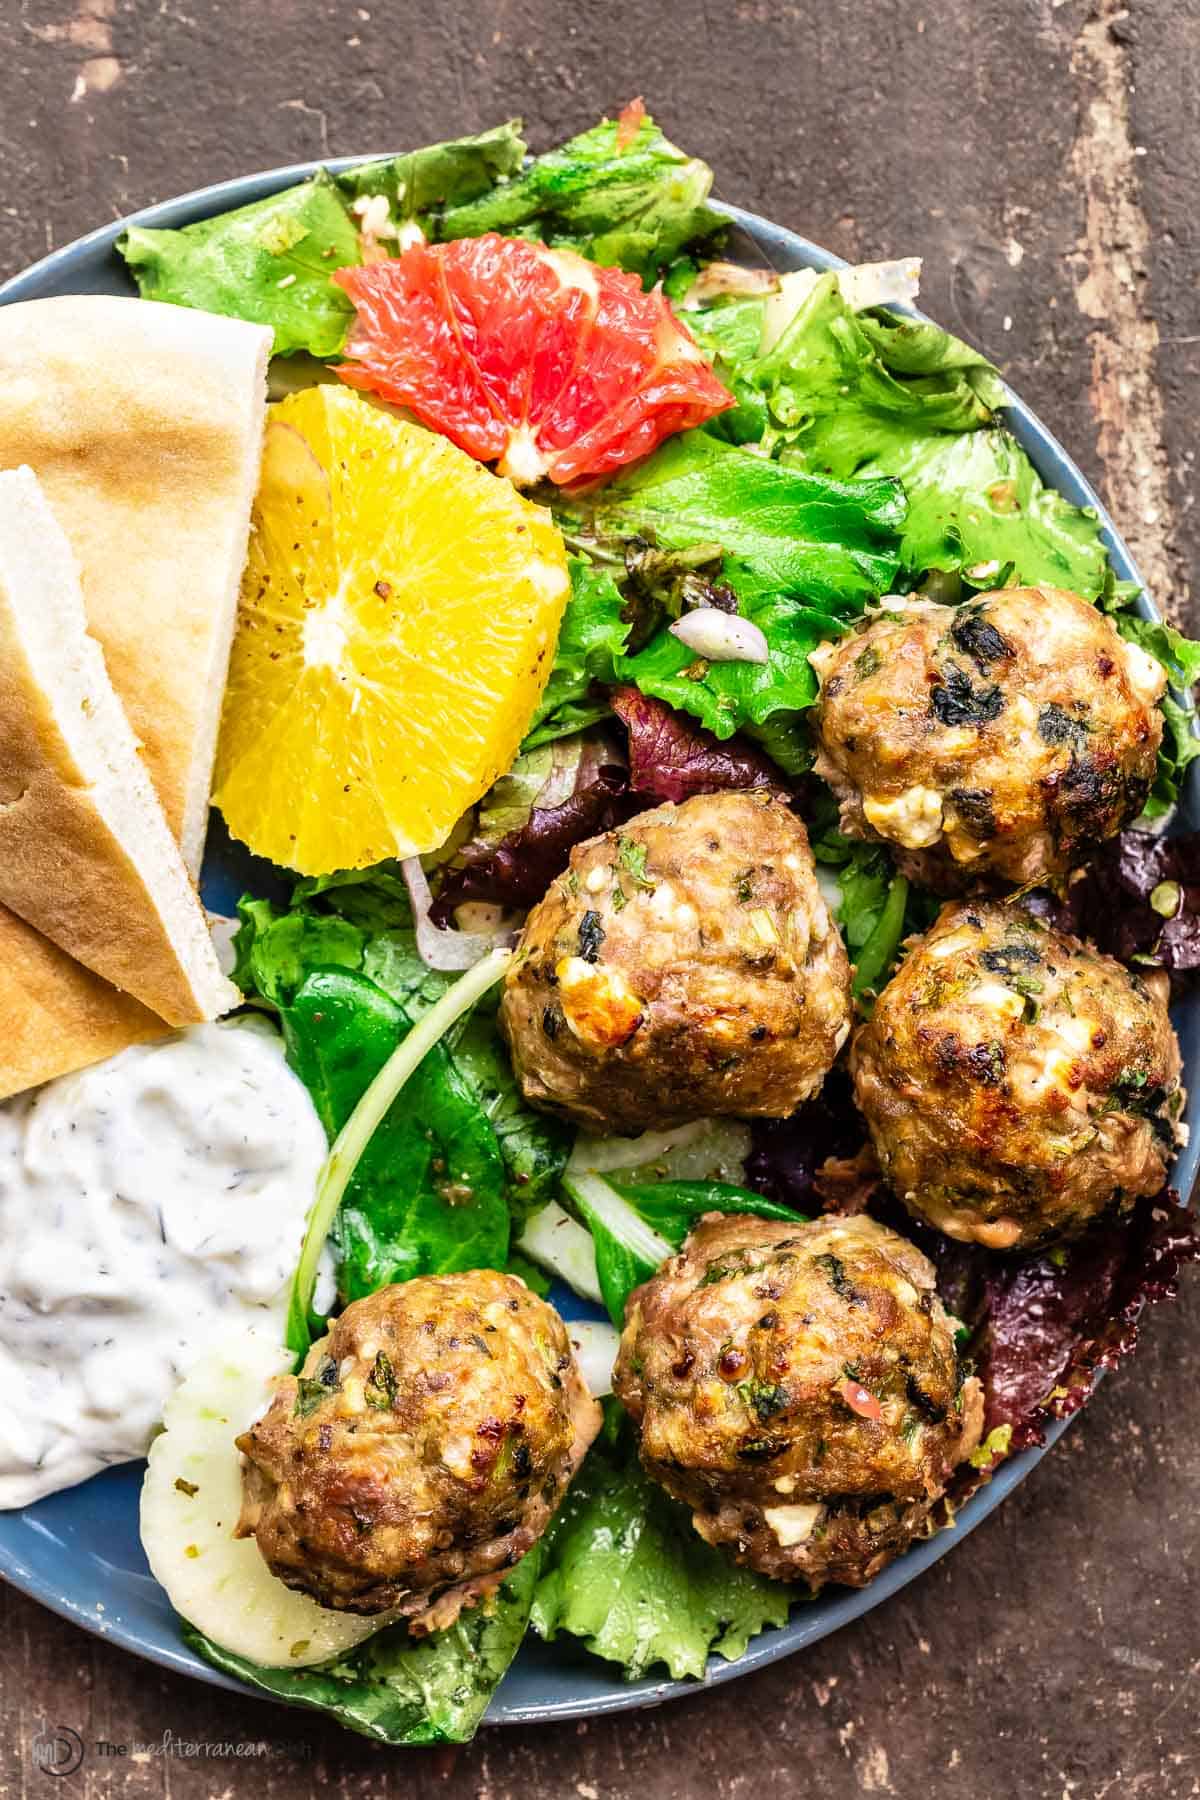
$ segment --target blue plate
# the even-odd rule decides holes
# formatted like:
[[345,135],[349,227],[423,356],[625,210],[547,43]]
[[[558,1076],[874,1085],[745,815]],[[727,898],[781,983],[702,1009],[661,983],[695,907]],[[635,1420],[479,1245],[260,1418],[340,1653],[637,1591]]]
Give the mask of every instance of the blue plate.
[[[140,1546],[137,1523],[142,1464],[113,1469],[68,1492],[53,1495],[17,1513],[0,1513],[0,1574],[53,1611],[141,1656],[214,1685],[240,1690],[243,1686],[211,1668],[185,1646],[165,1594],[150,1575]],[[135,291],[113,244],[128,224],[176,228],[265,197],[309,176],[318,165],[305,163],[204,188],[102,228],[51,255],[0,287],[0,303],[71,293],[131,294]],[[548,1646],[530,1637],[498,1691],[486,1716],[490,1722],[514,1723],[606,1713],[650,1704],[695,1691],[695,1683],[648,1679],[624,1683],[614,1667],[586,1654],[568,1637]],[[802,1608],[785,1627],[763,1633],[735,1664],[713,1658],[707,1680],[727,1681],[809,1645],[888,1599],[959,1542],[1025,1477],[1044,1451],[1039,1449],[1016,1456],[961,1512],[957,1527],[911,1549],[862,1591],[832,1590]],[[1045,481],[1078,505],[1097,510],[1118,577],[1141,581],[1127,549],[1082,473],[1032,412],[1012,396],[1008,421]],[[728,207],[734,230],[731,255],[782,270],[841,267],[841,261],[801,237],[740,209]],[[1200,998],[1188,997],[1175,1011],[1187,1075],[1191,1145],[1178,1159],[1172,1180],[1184,1195],[1192,1191],[1200,1153]],[[210,836],[203,886],[211,905],[226,905],[242,888],[244,871],[225,834],[217,828]],[[1191,765],[1180,825],[1192,830],[1200,826],[1200,763]],[[588,1309],[563,1289],[556,1296],[568,1318],[582,1316]],[[1065,1427],[1060,1422],[1047,1433],[1049,1447]],[[363,159],[351,158],[329,165],[338,169]]]

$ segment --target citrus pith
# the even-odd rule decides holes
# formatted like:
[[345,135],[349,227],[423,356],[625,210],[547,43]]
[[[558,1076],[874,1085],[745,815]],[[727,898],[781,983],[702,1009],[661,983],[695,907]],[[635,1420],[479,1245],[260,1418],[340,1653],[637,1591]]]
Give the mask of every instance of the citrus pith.
[[547,513],[442,438],[382,410],[347,389],[322,386],[292,396],[271,410],[220,736],[214,798],[235,837],[282,866],[313,875],[428,851],[443,843],[459,816],[510,766],[548,676],[569,584],[564,546]]

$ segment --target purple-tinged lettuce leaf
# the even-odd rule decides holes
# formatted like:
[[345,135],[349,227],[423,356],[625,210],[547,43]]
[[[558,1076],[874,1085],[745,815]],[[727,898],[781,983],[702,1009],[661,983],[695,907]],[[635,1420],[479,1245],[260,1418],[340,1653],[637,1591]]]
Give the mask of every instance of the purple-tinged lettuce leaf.
[[1200,833],[1171,838],[1130,830],[1103,846],[1082,877],[1072,882],[1062,903],[1040,895],[1037,907],[1062,929],[1093,941],[1101,950],[1126,962],[1153,963],[1177,975],[1200,968]]
[[786,795],[787,787],[781,771],[765,754],[741,736],[722,740],[687,716],[629,685],[612,690],[612,708],[629,732],[629,786],[633,793],[652,797],[654,801],[682,801],[699,794],[765,787]]

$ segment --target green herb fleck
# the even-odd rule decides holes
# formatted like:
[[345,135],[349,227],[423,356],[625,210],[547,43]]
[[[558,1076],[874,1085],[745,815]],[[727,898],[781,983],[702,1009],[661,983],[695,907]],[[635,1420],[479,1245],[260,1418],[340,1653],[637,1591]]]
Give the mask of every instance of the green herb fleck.
[[645,845],[627,837],[619,837],[618,842],[618,856],[620,864],[629,874],[637,888],[654,892],[657,883],[648,876],[646,869],[647,849]]
[[394,1407],[397,1395],[397,1381],[390,1359],[382,1349],[377,1355],[364,1389],[364,1398],[369,1406],[382,1410],[388,1410]]

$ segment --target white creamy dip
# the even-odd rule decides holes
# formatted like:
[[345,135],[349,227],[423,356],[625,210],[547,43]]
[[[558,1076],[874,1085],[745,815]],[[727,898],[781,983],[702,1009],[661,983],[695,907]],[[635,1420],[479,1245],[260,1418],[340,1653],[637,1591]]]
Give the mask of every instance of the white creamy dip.
[[256,1323],[282,1337],[287,1295],[327,1141],[307,1092],[285,1063],[281,1040],[263,1020],[196,1026],[163,1042],[129,1049],[110,1060],[0,1105],[0,1508],[15,1508],[145,1452],[169,1395],[191,1363],[217,1341]]

